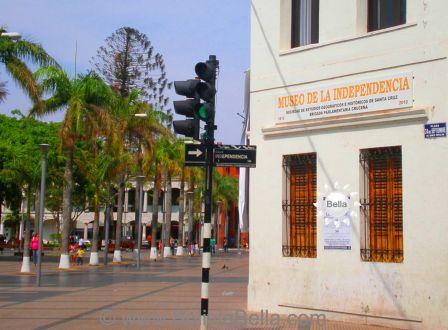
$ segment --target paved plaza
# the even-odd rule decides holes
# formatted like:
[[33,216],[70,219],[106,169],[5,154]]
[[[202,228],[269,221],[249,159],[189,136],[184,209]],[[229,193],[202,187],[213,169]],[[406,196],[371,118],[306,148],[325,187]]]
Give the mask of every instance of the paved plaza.
[[[67,271],[57,270],[57,257],[47,257],[43,269],[42,288],[35,287],[35,274],[23,275],[19,273],[20,263],[16,257],[0,256],[0,328],[31,329],[95,329],[106,328],[110,329],[133,328],[158,329],[199,329],[199,297],[201,277],[201,257],[176,257],[150,263],[144,252],[141,270],[137,270],[132,261],[131,255],[127,255],[127,261],[119,265],[112,264],[94,267],[86,265]],[[261,317],[256,321],[257,313],[247,313],[246,308],[246,293],[248,277],[248,253],[238,255],[235,250],[227,254],[221,253],[212,259],[210,293],[210,329],[273,328],[275,324],[268,325]],[[311,329],[374,329],[374,327],[341,323],[327,323],[325,327],[314,324]],[[305,324],[296,324],[294,328],[309,329]],[[288,328],[283,322],[281,328]],[[251,322],[249,315],[254,315]]]

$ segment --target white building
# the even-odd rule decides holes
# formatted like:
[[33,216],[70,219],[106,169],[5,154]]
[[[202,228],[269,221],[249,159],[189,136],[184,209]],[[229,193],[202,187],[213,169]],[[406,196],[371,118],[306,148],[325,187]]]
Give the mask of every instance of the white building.
[[446,122],[448,118],[448,19],[448,2],[441,0],[251,0],[251,74],[250,91],[251,117],[250,140],[257,148],[257,168],[251,171],[250,190],[250,257],[248,299],[248,310],[301,314],[323,313],[330,319],[421,329],[448,329],[448,246],[447,242],[448,144],[446,136]]
[[[124,209],[122,223],[122,232],[123,236],[135,237],[135,209],[137,198],[135,187],[135,182],[131,182],[131,188],[126,188],[124,198]],[[92,239],[94,212],[88,209],[78,214],[77,210],[73,210],[72,217],[76,218],[76,228],[72,230],[72,235],[76,231],[79,235],[85,239]],[[144,241],[146,237],[150,232],[150,228],[152,216],[152,185],[145,184],[143,190],[142,231],[142,238]],[[54,214],[47,210],[44,214],[43,231],[43,239],[48,241],[52,239],[51,235],[58,232],[58,226]],[[179,209],[180,181],[176,180],[172,182],[172,206],[171,223],[177,225],[179,220]],[[164,189],[162,189],[158,207],[158,222],[162,224],[166,213],[164,205]],[[7,239],[11,238],[13,233],[11,228],[5,227],[2,220],[0,234],[4,234]],[[188,216],[185,208],[184,221],[184,232],[188,232]],[[101,208],[99,225],[104,226],[104,208]],[[117,204],[113,208],[112,219],[117,220]],[[2,205],[2,211],[3,217],[11,212]],[[32,205],[31,217],[34,218],[34,205]],[[184,201],[185,203],[187,195],[185,190]],[[115,240],[115,236],[111,234],[110,238]],[[60,214],[60,221],[62,224],[62,214]],[[22,211],[26,208],[22,205]],[[117,203],[117,196],[114,201]],[[31,225],[34,231],[32,220]],[[25,199],[22,204],[26,204]],[[20,228],[24,228],[22,223]],[[115,225],[112,222],[111,226]],[[100,233],[102,236],[102,229]]]

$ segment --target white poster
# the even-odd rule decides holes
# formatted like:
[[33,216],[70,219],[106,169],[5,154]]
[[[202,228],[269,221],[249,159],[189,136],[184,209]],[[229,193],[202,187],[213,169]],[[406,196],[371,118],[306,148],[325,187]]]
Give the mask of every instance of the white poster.
[[275,104],[277,123],[306,120],[338,116],[352,114],[361,114],[369,112],[391,109],[406,108],[413,106],[413,72],[406,72],[364,80],[330,85],[325,85],[309,89],[292,91],[288,94],[283,94],[277,97]]
[[337,189],[337,183],[335,189],[327,188],[327,192],[324,194],[319,194],[318,200],[315,204],[318,210],[318,216],[323,219],[324,245],[324,249],[351,250],[352,242],[352,219],[356,217],[355,207],[359,206],[359,202],[355,201],[357,193],[348,191],[348,184],[341,190]]

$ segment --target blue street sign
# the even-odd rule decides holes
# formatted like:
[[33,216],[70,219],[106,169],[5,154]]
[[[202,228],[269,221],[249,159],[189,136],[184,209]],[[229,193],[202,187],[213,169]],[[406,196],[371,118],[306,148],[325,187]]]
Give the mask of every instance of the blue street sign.
[[424,126],[425,132],[425,138],[429,139],[430,138],[446,137],[446,122],[442,123],[425,124]]

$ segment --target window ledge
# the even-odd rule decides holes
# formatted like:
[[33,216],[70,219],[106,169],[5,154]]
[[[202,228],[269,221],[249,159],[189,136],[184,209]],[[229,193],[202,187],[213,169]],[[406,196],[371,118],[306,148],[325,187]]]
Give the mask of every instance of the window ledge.
[[296,53],[327,46],[346,42],[350,41],[355,40],[366,38],[377,35],[392,32],[417,26],[418,24],[415,22],[411,23],[408,23],[384,29],[374,31],[365,33],[365,34],[347,37],[339,39],[313,44],[308,45],[280,51],[279,55],[281,56]]
[[274,136],[295,133],[300,133],[337,128],[379,124],[383,123],[414,120],[419,120],[424,121],[428,119],[430,111],[432,111],[433,107],[413,107],[415,108],[397,109],[380,111],[364,114],[366,115],[343,115],[335,117],[324,118],[284,123],[262,128],[262,132],[264,136]]

